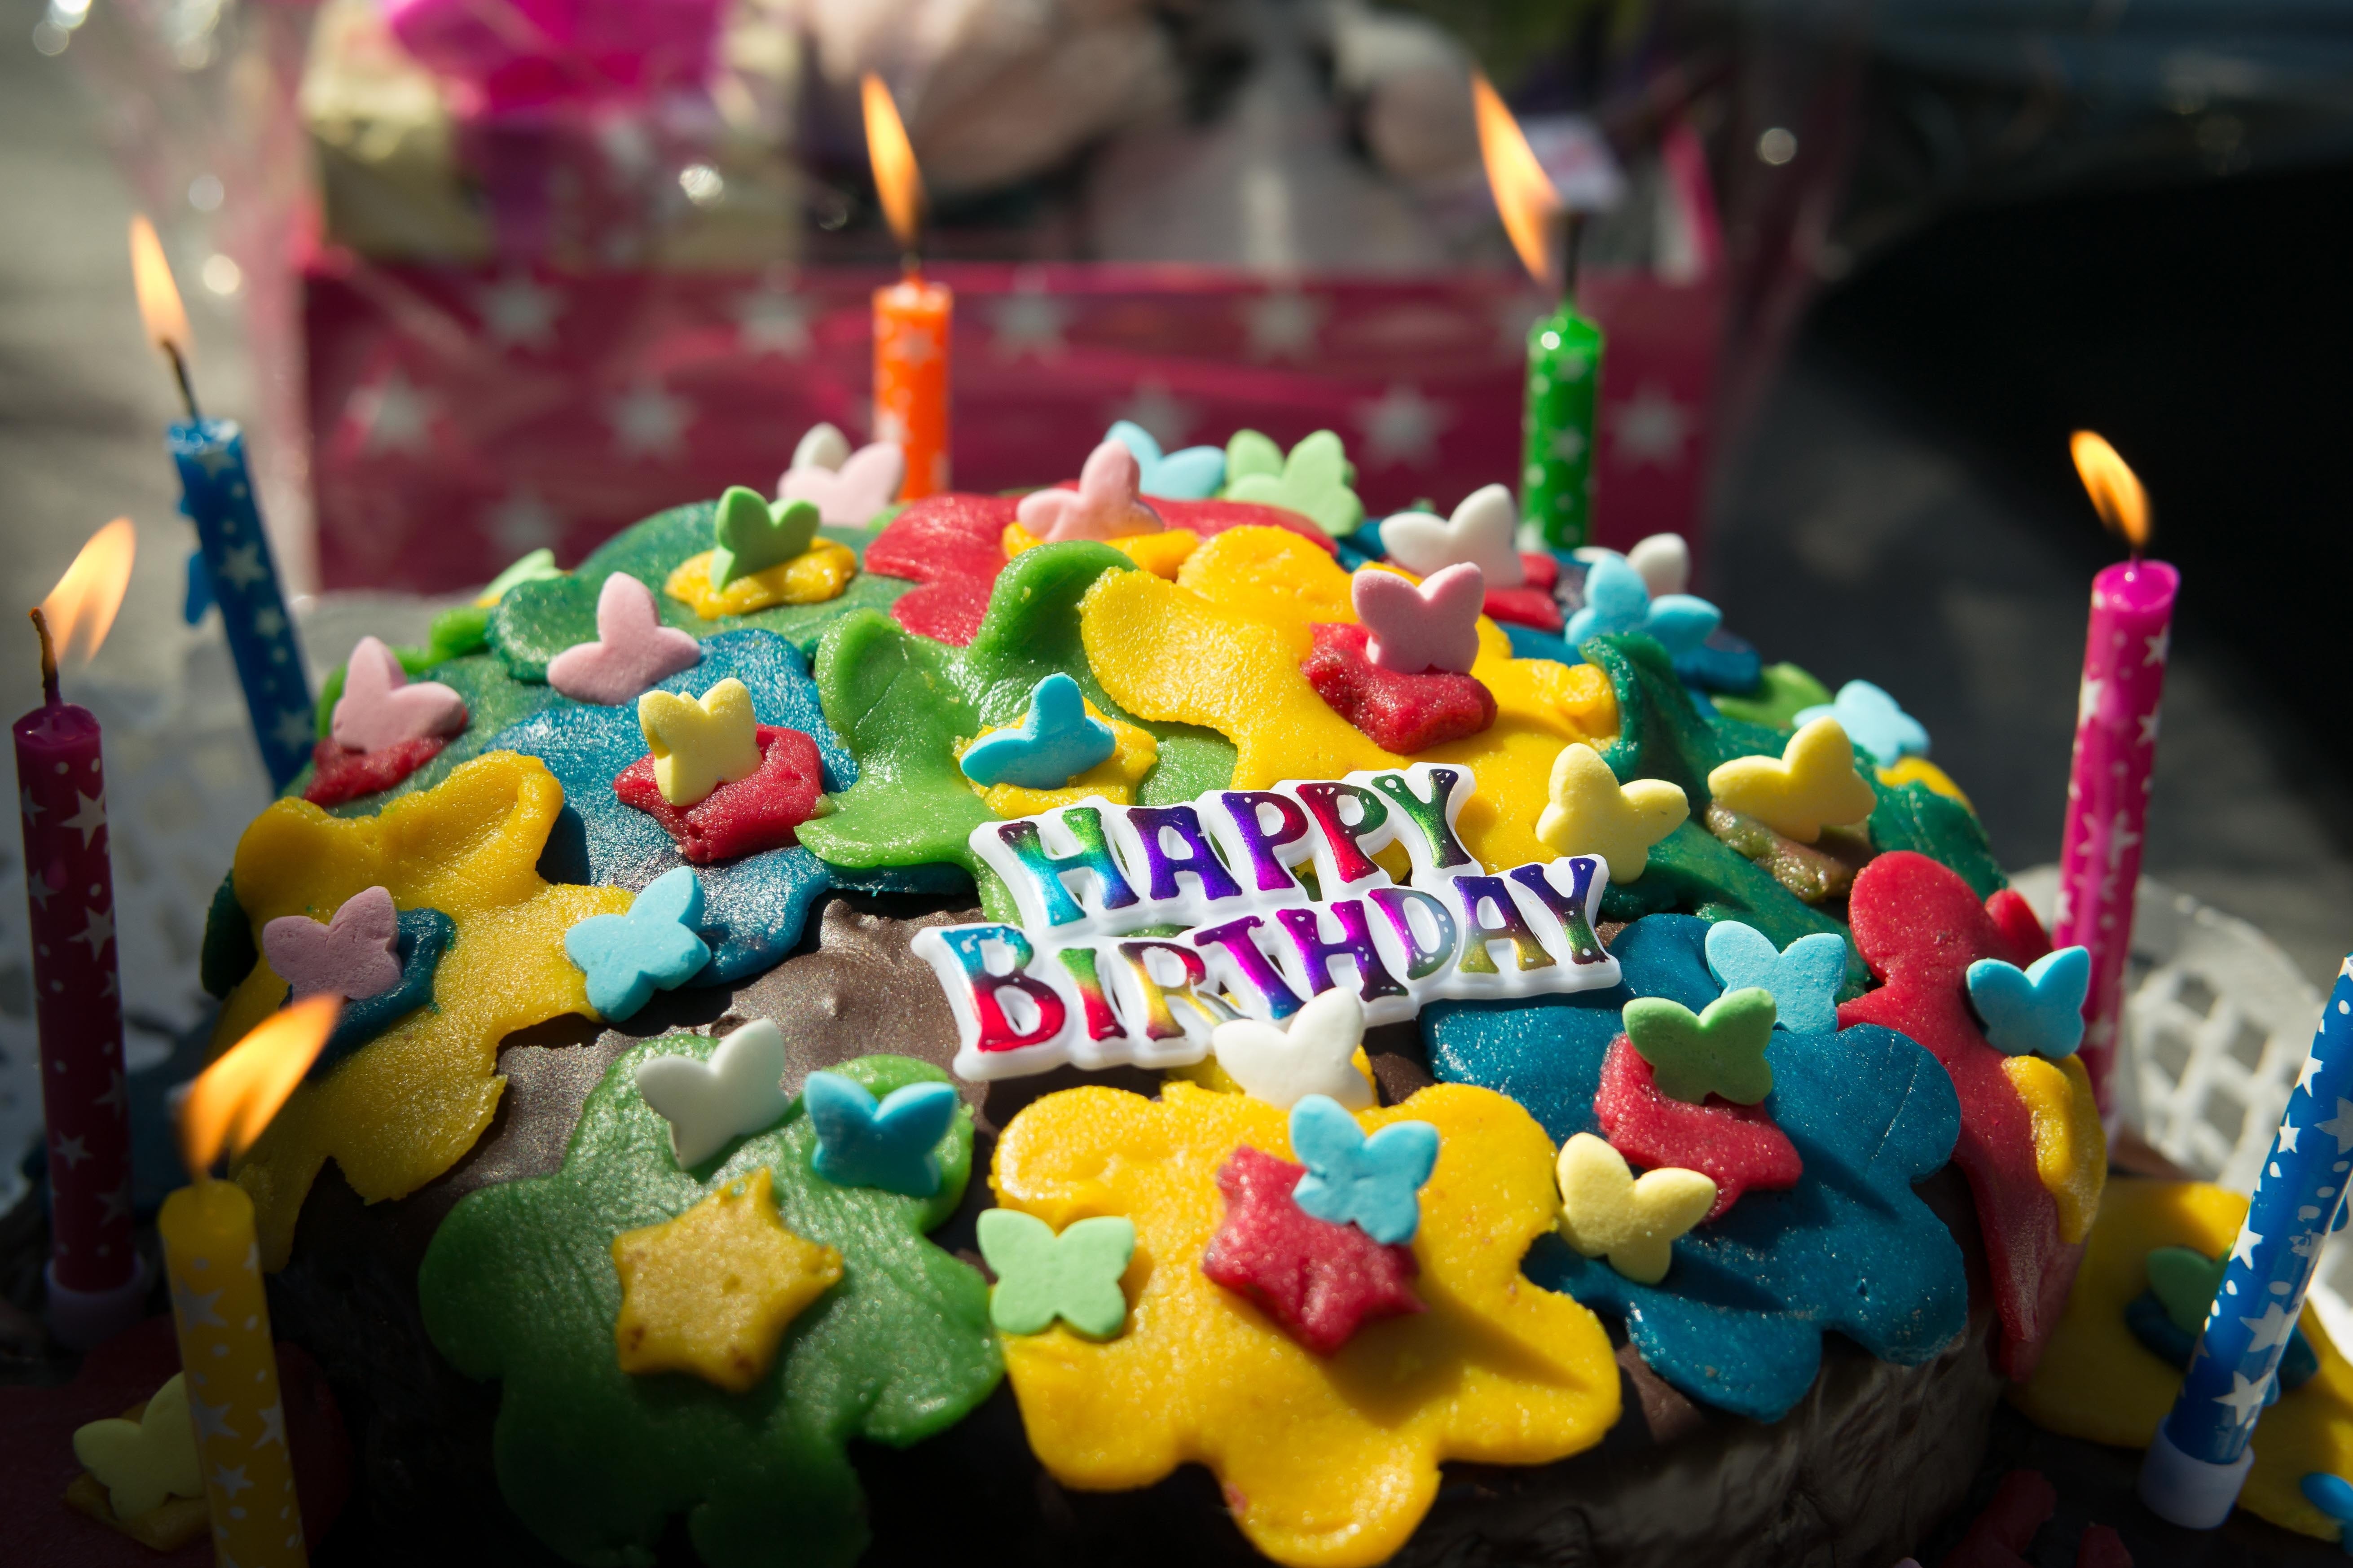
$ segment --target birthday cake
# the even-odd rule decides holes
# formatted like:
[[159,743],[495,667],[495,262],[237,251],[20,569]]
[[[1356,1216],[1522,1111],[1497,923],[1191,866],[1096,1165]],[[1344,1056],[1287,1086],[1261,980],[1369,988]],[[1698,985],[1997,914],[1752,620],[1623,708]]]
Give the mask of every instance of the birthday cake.
[[2077,1045],[2084,973],[2007,886],[1970,806],[1886,692],[1762,662],[1687,585],[1679,540],[1614,552],[1525,549],[1506,490],[1367,522],[1336,437],[1164,452],[1130,426],[1095,448],[1078,481],[1020,498],[941,493],[899,507],[896,453],[813,435],[772,500],[746,489],[643,521],[568,571],[527,559],[410,650],[365,641],[328,683],[312,767],[245,833],[205,937],[221,1049],[302,994],[346,998],[318,1063],[234,1173],[253,1202],[276,1331],[322,1366],[353,1436],[358,1552],[389,1562],[458,1550],[523,1561],[844,1563],[965,1552],[1028,1562],[1889,1563],[1916,1548],[1974,1481],[1994,1405],[2051,1343],[2101,1201],[2106,1151]]

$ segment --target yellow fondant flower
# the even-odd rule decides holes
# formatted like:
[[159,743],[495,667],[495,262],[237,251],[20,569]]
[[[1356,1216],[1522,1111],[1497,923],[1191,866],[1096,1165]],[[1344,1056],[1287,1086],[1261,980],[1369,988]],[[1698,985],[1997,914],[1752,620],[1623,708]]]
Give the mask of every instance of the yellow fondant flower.
[[2105,1136],[2087,1071],[2078,1057],[2071,1055],[2056,1064],[2037,1056],[2007,1057],[2000,1065],[2030,1112],[2038,1175],[2056,1203],[2062,1241],[2073,1244],[2090,1233],[2105,1183],[2107,1164]]
[[[356,1194],[370,1202],[403,1196],[450,1168],[491,1121],[505,1080],[494,1075],[497,1044],[509,1034],[569,1012],[593,1017],[580,971],[564,954],[563,932],[591,915],[626,912],[632,896],[622,889],[547,884],[535,868],[564,800],[562,787],[540,760],[496,752],[465,763],[437,787],[396,800],[375,817],[340,819],[298,798],[276,801],[247,829],[234,858],[233,886],[258,942],[267,921],[290,914],[326,920],[353,895],[383,885],[400,909],[434,909],[449,917],[454,931],[433,978],[433,999],[291,1097],[236,1173],[254,1200],[265,1268],[283,1266],[302,1201],[323,1162],[332,1156]],[[288,986],[262,958],[226,1000],[213,1039],[217,1053],[280,1006]]]
[[1037,1215],[1059,1231],[1092,1215],[1128,1216],[1138,1240],[1122,1283],[1132,1311],[1120,1337],[1092,1342],[1060,1328],[1005,1340],[1006,1360],[1031,1445],[1049,1471],[1071,1488],[1103,1490],[1145,1487],[1188,1460],[1217,1473],[1242,1531],[1258,1549],[1282,1563],[1335,1568],[1379,1563],[1400,1549],[1436,1496],[1441,1461],[1546,1463],[1594,1446],[1619,1416],[1619,1377],[1605,1331],[1573,1299],[1535,1287],[1519,1272],[1522,1256],[1556,1220],[1552,1144],[1527,1113],[1503,1095],[1462,1085],[1428,1088],[1400,1106],[1357,1115],[1367,1131],[1407,1119],[1432,1123],[1440,1135],[1435,1171],[1420,1191],[1413,1288],[1429,1310],[1365,1325],[1328,1359],[1311,1354],[1247,1301],[1205,1276],[1200,1261],[1225,1217],[1215,1173],[1239,1146],[1290,1159],[1286,1112],[1260,1100],[1168,1082],[1157,1100],[1092,1085],[1046,1096],[1019,1113],[998,1142],[992,1181],[1001,1205]]
[[689,605],[700,616],[709,620],[749,615],[776,606],[820,604],[840,596],[858,572],[857,556],[835,540],[817,539],[804,552],[778,564],[735,578],[723,589],[712,588],[710,572],[713,552],[705,551],[682,562],[665,581],[664,593]]
[[[1312,623],[1354,623],[1348,574],[1330,555],[1287,530],[1243,526],[1216,535],[1189,555],[1173,584],[1144,572],[1104,574],[1081,601],[1082,636],[1090,663],[1105,690],[1124,709],[1148,720],[1193,723],[1219,731],[1238,747],[1232,788],[1261,788],[1288,778],[1339,778],[1351,772],[1404,765],[1336,713],[1317,695],[1298,667],[1312,647]],[[1617,733],[1618,710],[1608,679],[1597,668],[1514,658],[1502,631],[1483,617],[1479,623],[1480,654],[1471,671],[1496,698],[1498,720],[1477,735],[1429,749],[1409,760],[1468,765],[1477,784],[1457,824],[1467,847],[1491,868],[1553,858],[1535,832],[1555,758],[1567,742],[1604,742]]]
[[[2050,1431],[2116,1447],[2145,1448],[2172,1407],[2183,1373],[2139,1342],[2126,1321],[2125,1307],[2147,1289],[2146,1258],[2158,1247],[2187,1247],[2212,1258],[2231,1249],[2247,1209],[2246,1197],[2212,1185],[2120,1177],[2108,1184],[2063,1317],[2030,1381],[2012,1389],[2011,1401],[2032,1421]],[[2302,1495],[2300,1479],[2314,1471],[2353,1477],[2353,1368],[2333,1345],[2316,1311],[2307,1306],[2298,1324],[2319,1358],[2316,1374],[2263,1412],[2252,1443],[2255,1459],[2240,1499],[2241,1506],[2280,1526],[2325,1540],[2337,1538],[2339,1526]]]

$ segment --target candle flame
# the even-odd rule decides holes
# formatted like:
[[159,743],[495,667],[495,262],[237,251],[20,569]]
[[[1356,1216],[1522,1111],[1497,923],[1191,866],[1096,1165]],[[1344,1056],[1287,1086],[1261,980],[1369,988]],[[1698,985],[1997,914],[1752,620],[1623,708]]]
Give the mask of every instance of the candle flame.
[[322,994],[301,999],[263,1022],[209,1066],[193,1083],[179,1110],[179,1135],[184,1163],[193,1176],[203,1176],[225,1151],[233,1158],[250,1147],[304,1077],[334,1027],[343,1005],[339,997]]
[[1557,289],[1561,258],[1556,238],[1556,220],[1563,206],[1559,195],[1531,148],[1518,122],[1482,72],[1473,70],[1472,85],[1482,157],[1493,195],[1507,232],[1525,268],[1538,283]]
[[868,71],[861,79],[861,93],[870,159],[877,189],[890,226],[903,250],[913,252],[924,200],[923,182],[906,131],[888,88],[876,74]]
[[57,656],[63,658],[79,637],[84,659],[94,657],[109,634],[128,587],[135,553],[136,535],[129,518],[118,518],[92,534],[39,608],[50,632]]
[[2147,546],[2150,524],[2150,510],[2145,489],[2130,467],[2105,439],[2091,430],[2077,430],[2071,435],[2071,451],[2077,472],[2100,518],[2108,528],[2123,536],[2136,552]]
[[191,336],[185,312],[156,231],[144,215],[134,215],[130,223],[130,246],[135,290],[142,319],[151,341],[161,351],[186,355],[191,352]]

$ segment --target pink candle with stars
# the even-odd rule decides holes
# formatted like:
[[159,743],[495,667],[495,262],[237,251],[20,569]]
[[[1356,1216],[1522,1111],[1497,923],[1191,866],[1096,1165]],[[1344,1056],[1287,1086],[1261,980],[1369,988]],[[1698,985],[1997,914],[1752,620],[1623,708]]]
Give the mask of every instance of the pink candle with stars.
[[128,580],[135,537],[127,519],[110,525],[92,539],[33,619],[40,639],[45,701],[12,725],[26,859],[50,1204],[51,1253],[46,1270],[50,1329],[63,1342],[80,1348],[100,1342],[135,1320],[146,1283],[132,1239],[130,1140],[100,724],[90,711],[60,698],[56,653],[79,640],[92,653],[106,633]]
[[2106,443],[2089,432],[2076,434],[2076,463],[2103,518],[2124,533],[2136,551],[2133,560],[2103,569],[2094,582],[2062,854],[2053,944],[2085,946],[2093,963],[2082,1056],[2104,1109],[2110,1100],[2106,1079],[2115,1059],[2172,615],[2180,579],[2174,566],[2137,556],[2147,529],[2147,503],[2136,478]]

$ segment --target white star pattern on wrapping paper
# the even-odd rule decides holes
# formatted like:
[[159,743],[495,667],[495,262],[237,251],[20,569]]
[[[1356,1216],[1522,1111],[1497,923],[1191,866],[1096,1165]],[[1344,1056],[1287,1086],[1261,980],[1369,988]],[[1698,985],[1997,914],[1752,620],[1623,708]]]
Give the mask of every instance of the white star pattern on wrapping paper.
[[741,348],[754,355],[777,353],[795,360],[807,355],[811,345],[808,325],[809,308],[801,298],[781,288],[766,287],[736,297],[732,305]]
[[1166,451],[1180,447],[1197,421],[1198,412],[1192,405],[1175,397],[1165,383],[1148,378],[1138,383],[1128,403],[1113,411],[1113,419],[1127,419],[1147,430]]
[[479,298],[480,315],[491,342],[497,346],[524,345],[539,349],[553,346],[553,325],[565,308],[564,297],[558,290],[540,286],[526,273],[513,273],[481,292]]
[[2233,1387],[2230,1393],[2215,1396],[2215,1401],[2232,1408],[2237,1424],[2247,1425],[2255,1420],[2263,1405],[2269,1382],[2252,1383],[2242,1373],[2233,1372]]
[[537,548],[552,545],[559,534],[560,517],[530,486],[519,487],[489,510],[486,521],[491,534],[504,551],[519,555]]
[[2297,1151],[2297,1142],[2303,1129],[2299,1128],[2290,1120],[2284,1120],[2276,1133],[2279,1148],[2293,1152]]
[[55,1156],[69,1169],[77,1168],[80,1163],[90,1157],[86,1145],[86,1137],[79,1135],[69,1138],[57,1140],[54,1151]]
[[74,816],[66,819],[62,826],[81,832],[84,849],[89,847],[97,831],[107,825],[103,794],[95,798],[76,791],[77,810]]
[[1046,362],[1060,358],[1066,350],[1065,331],[1071,312],[1070,307],[1032,283],[1018,285],[1014,290],[991,303],[992,352],[998,357],[1011,362],[1030,356]]
[[617,448],[622,456],[671,458],[680,454],[683,434],[693,416],[693,407],[685,398],[667,393],[657,380],[644,380],[607,404],[607,416],[613,426]]
[[355,389],[346,404],[346,414],[362,426],[364,452],[398,451],[421,452],[428,446],[428,431],[434,414],[433,402],[396,367],[376,386]]
[[1367,462],[1377,466],[1405,465],[1417,468],[1428,466],[1435,458],[1437,435],[1451,420],[1448,407],[1423,395],[1412,384],[1393,383],[1378,399],[1356,404],[1357,418],[1365,432]]
[[183,1329],[201,1327],[227,1327],[226,1323],[214,1307],[225,1291],[218,1289],[206,1293],[199,1293],[176,1283],[173,1289],[175,1313]]
[[265,606],[251,617],[255,630],[265,638],[276,638],[284,633],[287,628],[286,618],[276,606]]
[[2353,1151],[2353,1103],[2340,1097],[2336,1100],[2336,1115],[2330,1120],[2316,1124],[2318,1131],[2329,1134],[2337,1143],[2337,1152],[2340,1155]]
[[243,1489],[249,1489],[255,1485],[246,1475],[244,1467],[217,1466],[212,1478],[213,1483],[227,1498],[233,1499]]
[[28,787],[20,787],[20,811],[26,822],[30,825],[47,809],[34,801]]
[[132,1188],[127,1178],[119,1187],[99,1194],[101,1209],[101,1220],[129,1219],[131,1212]]
[[279,744],[290,750],[308,747],[315,740],[315,721],[311,715],[300,710],[289,709],[281,710],[272,727],[273,737]]
[[2170,629],[2168,625],[2155,636],[2145,639],[2147,650],[2144,659],[2144,667],[2165,665],[2168,658]]
[[2153,745],[2158,739],[2161,716],[2158,712],[2153,711],[2139,717],[2138,721],[2140,729],[2137,743],[2143,745]]
[[261,563],[259,543],[250,543],[227,550],[223,552],[221,563],[216,574],[216,580],[225,581],[242,592],[269,577],[268,570]]
[[1646,384],[1626,404],[1610,411],[1611,431],[1621,457],[1630,464],[1652,463],[1671,469],[1681,466],[1684,458],[1684,444],[1692,431],[1693,416],[1662,388]]
[[2242,1264],[2252,1269],[2254,1266],[2253,1253],[2256,1247],[2260,1246],[2265,1237],[2262,1234],[2242,1228],[2232,1247],[2230,1261],[2234,1264]]
[[1242,303],[1248,353],[1252,360],[1264,362],[1282,358],[1303,361],[1313,357],[1326,308],[1323,301],[1292,289],[1283,289],[1259,296]]
[[114,924],[110,911],[93,909],[86,910],[86,925],[83,931],[75,934],[68,940],[88,943],[93,961],[114,938]]
[[2286,1343],[2296,1324],[2295,1317],[2286,1312],[2279,1302],[2271,1302],[2260,1318],[2240,1317],[2238,1321],[2253,1331],[2248,1349],[2252,1352],[2260,1352]]
[[257,1449],[274,1442],[284,1447],[283,1414],[281,1404],[274,1404],[259,1411],[263,1430],[253,1445]]
[[2309,1093],[2314,1080],[2321,1068],[2321,1064],[2316,1057],[2307,1056],[2300,1069],[2296,1085],[2297,1089]]
[[215,1437],[236,1439],[239,1435],[227,1425],[227,1417],[231,1407],[229,1404],[209,1405],[190,1395],[189,1404],[192,1420],[199,1438]]
[[124,1073],[120,1069],[115,1069],[111,1072],[110,1089],[93,1101],[96,1105],[111,1109],[121,1109],[126,1104],[126,1080]]
[[2087,677],[2083,679],[2079,691],[2077,723],[2079,728],[2092,721],[2099,712],[2105,689],[2105,681],[2099,678]]

